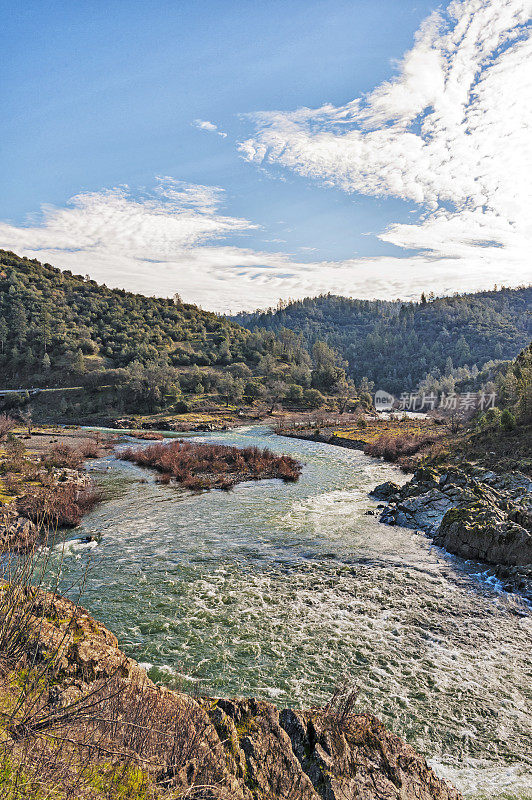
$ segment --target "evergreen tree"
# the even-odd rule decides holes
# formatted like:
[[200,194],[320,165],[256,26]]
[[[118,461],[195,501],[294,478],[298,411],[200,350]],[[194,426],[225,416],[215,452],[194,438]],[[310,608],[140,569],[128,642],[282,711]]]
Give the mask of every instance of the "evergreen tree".
[[0,318],[0,351],[3,356],[5,349],[6,344],[8,337],[8,327],[5,319],[2,315]]

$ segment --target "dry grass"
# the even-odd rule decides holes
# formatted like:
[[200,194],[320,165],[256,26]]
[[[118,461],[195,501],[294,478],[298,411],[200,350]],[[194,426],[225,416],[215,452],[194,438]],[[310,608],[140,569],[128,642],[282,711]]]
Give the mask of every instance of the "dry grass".
[[363,445],[372,445],[385,436],[390,438],[405,437],[416,438],[430,436],[439,436],[441,432],[431,419],[414,419],[410,418],[390,419],[369,419],[363,418],[363,423],[352,427],[335,429],[333,435],[341,438],[359,442]]
[[431,418],[423,419],[402,418],[398,419],[383,419],[367,420],[353,428],[335,430],[330,441],[340,443],[344,440],[358,444],[367,455],[382,458],[387,461],[400,464],[404,469],[412,469],[415,465],[415,461],[422,457],[431,456],[445,448],[449,438],[449,432],[447,428]]
[[92,485],[77,485],[73,483],[58,484],[52,481],[49,485],[42,484],[31,491],[27,491],[17,498],[16,505],[19,514],[37,524],[42,524],[54,527],[74,527],[79,524],[83,516],[91,510],[101,499],[101,492]]
[[396,435],[384,434],[376,438],[373,442],[369,443],[364,446],[364,452],[368,455],[375,457],[381,457],[385,460],[393,463],[414,455],[420,451],[435,443],[439,438],[438,433],[412,434],[405,433]]

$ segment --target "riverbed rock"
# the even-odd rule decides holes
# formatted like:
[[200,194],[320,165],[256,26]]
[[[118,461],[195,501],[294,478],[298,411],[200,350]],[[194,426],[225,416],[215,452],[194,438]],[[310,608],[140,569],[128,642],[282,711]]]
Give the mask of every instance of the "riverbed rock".
[[[54,655],[54,680],[47,699],[51,707],[65,709],[81,703],[84,696],[91,697],[91,709],[99,687],[119,719],[132,718],[157,728],[155,736],[163,736],[157,758],[148,766],[154,780],[176,791],[178,797],[208,797],[214,800],[461,800],[457,791],[434,774],[423,757],[370,714],[339,714],[328,709],[301,711],[290,709],[279,710],[273,704],[251,698],[226,699],[191,696],[155,686],[138,664],[120,651],[116,637],[84,610],[57,596],[39,592],[31,598],[34,623],[34,640],[28,632],[28,656],[42,663]],[[177,731],[179,745],[165,746],[164,732],[166,724],[170,735]],[[74,741],[79,734],[74,721],[72,729],[60,729]],[[82,715],[84,736],[92,723],[90,713]],[[109,736],[117,736],[124,726],[116,723]],[[106,747],[119,750],[119,741],[107,740]],[[202,794],[200,787],[211,787],[212,793]]]
[[477,502],[448,510],[445,514],[434,536],[435,543],[456,554],[466,558],[473,558],[491,563],[512,566],[524,566],[532,563],[532,536],[523,526],[509,519],[508,513],[484,501]]
[[377,486],[370,492],[370,496],[379,499],[384,500],[388,500],[400,490],[399,485],[391,481],[387,481]]
[[[508,568],[532,566],[532,481],[521,473],[515,472],[499,475],[476,465],[464,464],[463,468],[453,467],[442,468],[422,467],[417,470],[411,480],[389,495],[387,504],[380,514],[380,521],[392,525],[399,525],[426,532],[440,546],[452,553],[468,559],[473,559]],[[528,586],[528,578],[520,576],[518,580],[519,586]]]

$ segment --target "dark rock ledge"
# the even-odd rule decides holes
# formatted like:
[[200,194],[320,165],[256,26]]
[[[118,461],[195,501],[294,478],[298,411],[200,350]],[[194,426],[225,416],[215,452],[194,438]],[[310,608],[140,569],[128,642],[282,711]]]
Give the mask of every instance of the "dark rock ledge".
[[462,468],[419,468],[411,480],[401,487],[389,482],[376,487],[371,493],[373,497],[387,501],[379,521],[392,525],[398,525],[423,531],[429,535],[435,543],[449,552],[467,559],[479,560],[495,566],[497,574],[506,583],[506,588],[519,591],[532,599],[532,481],[522,473],[514,472],[498,475],[491,471],[474,465],[465,464]]

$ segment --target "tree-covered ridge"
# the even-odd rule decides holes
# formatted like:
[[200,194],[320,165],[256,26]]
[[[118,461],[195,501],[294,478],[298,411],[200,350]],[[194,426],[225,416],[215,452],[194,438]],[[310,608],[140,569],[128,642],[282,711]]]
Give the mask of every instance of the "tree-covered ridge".
[[[262,398],[269,402],[287,398],[306,407],[317,407],[324,401],[322,394],[346,393],[345,372],[339,364],[335,353],[322,342],[315,342],[311,354],[307,351],[301,334],[287,329],[277,332],[260,329],[252,332],[226,318],[182,302],[177,295],[173,299],[149,297],[106,287],[88,278],[0,250],[0,387],[80,386],[100,393],[93,410],[110,404],[118,410],[130,409],[153,411],[169,407],[191,396],[214,395],[227,402],[254,401]],[[87,391],[82,402],[88,406]]]
[[530,340],[532,329],[530,310],[532,302],[532,287],[488,291],[440,298],[422,297],[420,303],[382,300],[366,301],[331,295],[308,298],[264,311],[234,316],[234,320],[251,329],[260,328],[277,332],[283,328],[298,330],[309,348],[317,338],[325,341],[346,359],[350,375],[358,384],[365,375],[378,386],[395,394],[415,388],[429,371],[438,377],[455,373],[458,380],[466,379],[468,370],[474,374],[490,361],[512,359]]
[[222,365],[237,361],[258,361],[264,349],[265,336],[255,336],[224,318],[177,300],[150,297],[109,288],[94,281],[34,260],[22,259],[11,253],[0,250],[0,349],[4,357],[4,366],[14,368],[33,365],[37,369],[44,358],[46,367],[56,365],[67,369],[80,355],[97,355],[106,360],[107,366],[122,367],[136,360],[143,364],[166,358],[171,365]]
[[486,377],[484,373],[479,374],[475,386],[467,385],[468,390],[487,389],[494,392],[496,399],[496,405],[477,415],[454,451],[468,459],[482,463],[496,471],[519,469],[532,476],[532,343],[529,343],[513,361],[499,364],[493,369],[488,371],[488,383],[483,382]]

